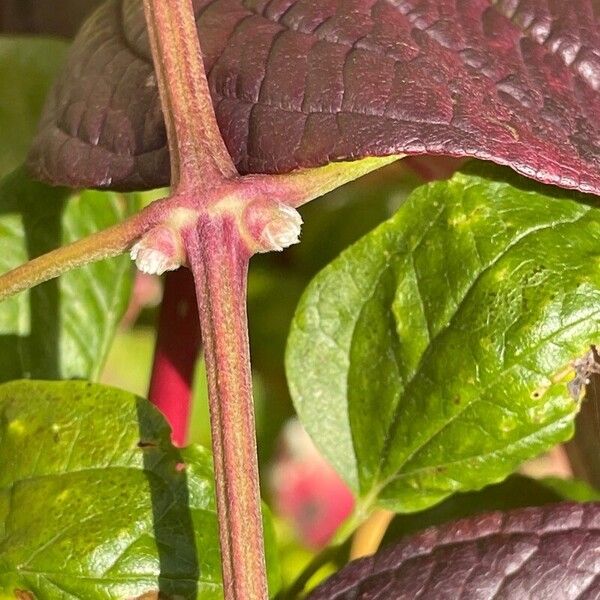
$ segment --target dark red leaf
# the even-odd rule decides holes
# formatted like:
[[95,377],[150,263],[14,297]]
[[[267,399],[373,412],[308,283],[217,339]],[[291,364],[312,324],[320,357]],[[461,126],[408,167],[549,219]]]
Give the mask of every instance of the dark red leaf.
[[34,34],[71,37],[76,33],[82,22],[101,2],[100,0],[61,0],[59,11],[55,0],[0,0],[0,32],[12,34]]
[[[332,161],[398,153],[474,156],[499,162],[541,181],[600,194],[600,0],[193,0],[219,125],[240,172],[286,172],[298,167],[313,167]],[[29,162],[37,175],[54,183],[119,188],[143,188],[168,184],[169,170],[165,133],[149,51],[140,0],[109,0],[90,20],[78,36],[67,67],[50,97]]]
[[552,506],[522,509],[506,513],[496,512],[428,529],[370,557],[352,562],[315,590],[307,600],[411,600],[416,599],[493,600],[576,600],[598,598],[600,594],[600,504],[560,504]]

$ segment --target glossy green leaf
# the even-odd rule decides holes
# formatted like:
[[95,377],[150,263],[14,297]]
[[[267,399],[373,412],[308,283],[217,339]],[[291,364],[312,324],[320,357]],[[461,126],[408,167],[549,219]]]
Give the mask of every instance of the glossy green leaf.
[[[94,264],[68,273],[60,278],[0,303],[0,382],[21,378],[55,379],[94,378],[98,376],[117,325],[127,306],[133,274],[131,261],[127,255]],[[121,221],[134,207],[135,199],[118,194],[93,191],[76,193],[35,182],[28,178],[23,169],[19,169],[0,180],[0,273],[22,264],[33,257]]]
[[301,207],[303,222],[301,243],[291,247],[284,252],[258,255],[251,261],[248,285],[248,308],[253,369],[261,376],[264,386],[268,418],[262,419],[259,435],[259,455],[264,464],[270,460],[277,449],[278,434],[284,422],[295,414],[290,399],[283,366],[286,340],[295,309],[305,287],[313,277],[345,248],[392,215],[405,198],[422,180],[401,160],[360,179],[336,189],[320,199]]
[[312,281],[297,309],[288,344],[287,370],[292,396],[302,421],[321,450],[358,494],[359,507],[377,502],[402,513],[429,507],[456,491],[474,490],[503,479],[526,459],[571,436],[579,403],[570,396],[566,384],[573,375],[570,362],[586,353],[600,332],[600,211],[569,199],[569,193],[527,183],[520,188],[500,180],[504,171],[497,169],[482,175],[459,173],[449,180],[418,188],[393,217],[347,250]]
[[[0,471],[0,597],[11,597],[15,589],[29,591],[37,598],[96,600],[131,598],[157,589],[170,597],[212,599],[222,598],[217,519],[215,513],[212,462],[207,452],[197,445],[180,451],[170,444],[170,430],[157,410],[146,401],[128,393],[84,382],[13,382],[0,386],[0,454],[3,467]],[[272,588],[276,590],[278,578],[274,557],[271,526],[267,524],[268,555]]]
[[258,255],[252,259],[249,275],[248,300],[250,332],[254,366],[263,371],[281,371],[287,333],[297,304],[303,290],[311,279],[343,250],[385,220],[391,217],[408,195],[422,180],[401,160],[388,166],[330,192],[316,202],[308,203],[300,209],[304,220],[301,243],[290,247],[282,254],[270,253]]
[[68,45],[64,40],[0,36],[0,175],[6,174],[23,162],[37,126],[46,94],[59,71],[65,58]]

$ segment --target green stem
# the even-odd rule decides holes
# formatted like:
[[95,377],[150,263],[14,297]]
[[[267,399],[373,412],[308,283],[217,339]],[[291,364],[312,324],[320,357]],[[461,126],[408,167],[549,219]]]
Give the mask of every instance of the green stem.
[[162,202],[156,202],[137,214],[118,224],[38,257],[0,276],[0,301],[8,297],[59,276],[66,272],[93,262],[117,256],[128,250],[132,243],[160,220],[163,210]]
[[184,237],[196,285],[209,386],[209,398],[219,520],[225,596],[229,600],[262,600],[268,598],[260,501],[259,481],[246,310],[246,284],[248,263],[250,255],[247,248],[240,238],[236,222],[230,215],[217,216],[203,215],[199,219],[197,228],[185,232]]

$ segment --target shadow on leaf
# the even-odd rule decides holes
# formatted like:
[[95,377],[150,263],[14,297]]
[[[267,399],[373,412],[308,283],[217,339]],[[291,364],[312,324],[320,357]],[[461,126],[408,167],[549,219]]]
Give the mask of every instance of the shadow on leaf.
[[137,405],[140,439],[138,447],[143,454],[144,471],[150,488],[152,507],[154,536],[159,562],[159,586],[158,595],[148,596],[165,600],[186,599],[196,599],[198,592],[198,582],[200,573],[190,501],[190,496],[184,458],[178,449],[170,445],[160,432],[164,427],[163,419],[156,410],[146,401],[138,400]]
[[[60,367],[58,362],[60,338],[60,301],[58,280],[52,280],[27,292],[30,329],[28,335],[8,334],[0,335],[0,382],[26,377],[33,378],[60,379]],[[0,200],[0,220],[9,215],[19,215],[25,236],[24,243],[28,259],[34,258],[59,246],[62,238],[62,217],[70,191],[64,188],[55,188],[32,181],[26,176],[24,168],[19,168],[6,178]],[[4,260],[12,260],[14,256],[8,255]]]

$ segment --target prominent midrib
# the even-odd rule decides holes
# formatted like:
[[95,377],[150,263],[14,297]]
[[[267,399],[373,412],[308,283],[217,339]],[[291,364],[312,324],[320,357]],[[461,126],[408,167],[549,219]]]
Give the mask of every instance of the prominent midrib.
[[[519,366],[519,363],[514,363],[500,371],[494,379],[481,389],[481,396],[467,403],[454,415],[443,424],[423,445],[410,455],[403,463],[396,474],[392,476],[392,480],[413,475],[417,473],[443,466],[473,459],[477,456],[466,457],[445,463],[441,463],[430,467],[420,467],[416,469],[402,473],[400,472],[414,460],[423,449],[428,444],[445,430],[448,426],[462,415],[467,410],[479,403],[486,402],[499,406],[499,405],[483,398],[483,395],[498,383],[509,372],[514,368]],[[552,335],[540,340],[540,342],[521,355],[522,358],[529,356],[538,350],[539,347],[553,337],[568,329],[569,329],[600,315],[600,309],[599,309],[555,331]],[[558,421],[564,420],[565,416],[561,416]],[[492,451],[486,454],[493,454],[499,451]]]
[[[533,235],[558,227],[573,225],[585,218],[591,208],[585,207],[585,211],[574,219],[555,222],[541,226],[531,228],[517,236],[509,245],[504,247],[476,276],[464,293],[461,301],[457,306],[455,311],[450,317],[447,324],[436,332],[431,339],[428,348],[432,346],[445,331],[449,330],[460,313],[469,296],[483,276],[492,269],[506,255]],[[424,367],[423,360],[428,353],[427,349],[422,355],[414,372],[404,386],[404,391],[395,408],[393,417],[388,427],[386,436],[380,457],[378,469],[372,479],[375,484],[370,487],[379,487],[378,480],[383,470],[387,465],[393,439],[392,433],[401,417],[402,399],[408,392],[409,388],[413,385],[415,380]],[[395,470],[397,474],[419,452],[430,443],[447,424],[446,422],[405,457]],[[466,404],[456,416],[458,416],[473,404],[473,402]]]
[[[463,463],[468,463],[476,459],[492,457],[506,452],[508,448],[521,445],[528,440],[534,440],[543,436],[546,432],[554,430],[564,423],[567,423],[572,420],[571,416],[560,415],[560,417],[550,422],[542,428],[531,433],[515,441],[508,443],[505,447],[487,451],[482,453],[459,458],[430,466],[421,467],[408,472],[399,472],[391,476],[382,483],[378,488],[381,492],[388,486],[397,481],[403,479],[422,473],[434,470],[441,467],[446,467]],[[471,406],[476,403],[475,401]]]

